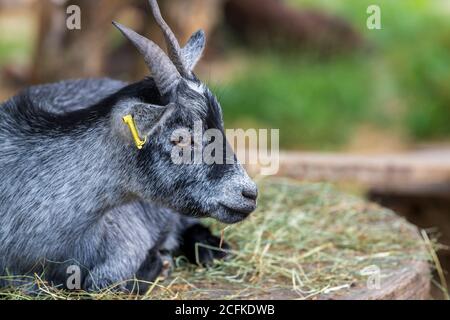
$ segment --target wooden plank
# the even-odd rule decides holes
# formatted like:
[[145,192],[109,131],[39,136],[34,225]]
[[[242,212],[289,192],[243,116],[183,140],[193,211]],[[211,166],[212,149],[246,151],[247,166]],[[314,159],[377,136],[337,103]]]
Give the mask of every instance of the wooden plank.
[[346,295],[333,297],[333,299],[354,300],[423,300],[430,299],[430,271],[428,263],[424,261],[411,261],[403,265],[397,270],[392,273],[389,277],[381,280],[380,289],[370,289],[364,288],[358,289],[354,289]]
[[[420,193],[425,192],[446,195],[450,194],[450,150],[427,150],[398,154],[362,155],[354,154],[332,153],[290,152],[280,152],[280,167],[277,175],[310,181],[350,182],[357,183],[371,189],[407,193]],[[259,172],[260,165],[247,166],[251,172],[255,174]]]

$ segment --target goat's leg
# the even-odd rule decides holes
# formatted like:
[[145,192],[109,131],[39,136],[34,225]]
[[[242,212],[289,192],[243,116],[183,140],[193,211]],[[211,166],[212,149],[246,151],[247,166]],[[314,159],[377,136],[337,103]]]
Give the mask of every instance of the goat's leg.
[[140,207],[147,224],[149,230],[154,229],[157,225],[160,233],[165,235],[161,244],[156,246],[160,252],[164,252],[168,253],[166,261],[169,266],[165,271],[169,271],[171,258],[172,253],[186,256],[191,263],[197,263],[205,265],[210,264],[216,259],[224,259],[227,255],[226,250],[231,248],[227,243],[222,243],[222,251],[219,247],[220,243],[220,238],[213,235],[209,229],[201,224],[199,219],[182,215],[170,209],[151,203],[141,202]]
[[[207,227],[203,226],[198,219],[187,218],[181,217],[182,225],[188,226],[180,231],[181,238],[180,240],[179,253],[185,256],[191,263],[205,265],[211,265],[215,259],[225,259],[228,255],[227,251],[225,251],[230,249],[229,243],[223,242],[221,249],[220,247],[220,238],[212,234],[211,230]],[[187,222],[183,221],[187,219]]]
[[84,282],[84,289],[94,291],[104,289],[112,286],[117,289],[123,291],[127,291],[131,286],[128,282],[133,284],[135,280],[153,281],[161,272],[162,264],[160,253],[158,252],[161,236],[161,230],[164,225],[158,219],[150,227],[145,218],[145,208],[138,203],[134,203],[113,209],[111,212],[108,212],[103,225],[103,233],[104,237],[98,249],[103,259],[91,269]]
[[127,283],[126,287],[128,291],[137,294],[143,294],[147,291],[151,284],[161,273],[163,269],[163,265],[162,260],[157,250],[150,250],[148,253],[146,258],[135,275],[135,279]]
[[135,256],[128,256],[124,253],[119,253],[120,252],[111,256],[103,263],[94,267],[86,276],[84,281],[83,288],[87,291],[100,291],[108,288],[114,291],[127,291],[127,286],[128,282],[133,280],[140,264],[145,258],[145,253],[142,258]]
[[168,271],[167,264],[163,262],[169,261],[161,254],[157,248],[153,248],[147,252],[147,255],[141,256],[141,255],[132,257],[122,253],[114,258],[110,258],[104,263],[93,269],[87,276],[84,283],[84,289],[90,291],[96,291],[110,288],[113,290],[131,292],[137,294],[142,294],[146,292],[153,281],[159,276]]

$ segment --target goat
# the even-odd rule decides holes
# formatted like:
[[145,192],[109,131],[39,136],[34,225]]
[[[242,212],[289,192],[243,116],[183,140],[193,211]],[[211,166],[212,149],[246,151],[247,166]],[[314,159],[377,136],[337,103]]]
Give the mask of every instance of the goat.
[[[168,55],[150,40],[117,23],[112,23],[140,50],[153,76],[133,84],[107,79],[68,80],[53,84],[29,87],[0,106],[0,275],[28,276],[37,273],[54,286],[66,287],[68,266],[76,264],[81,268],[81,290],[97,291],[120,282],[119,290],[132,290],[136,283],[128,279],[152,281],[163,271],[163,256],[179,250],[191,260],[199,259],[201,263],[209,263],[215,258],[221,258],[223,253],[202,249],[198,258],[193,252],[196,241],[218,247],[219,239],[198,222],[200,218],[211,217],[226,223],[235,223],[243,220],[256,208],[257,188],[224,140],[222,153],[228,162],[209,164],[175,164],[171,158],[171,150],[181,142],[170,135],[178,128],[192,128],[195,121],[201,121],[204,130],[212,128],[224,133],[221,107],[213,94],[192,72],[205,46],[205,35],[201,30],[195,33],[184,48],[180,47],[173,33],[162,18],[156,0],[149,0],[152,13],[164,34],[168,49]],[[0,282],[1,286],[19,286],[25,279],[14,277]],[[123,121],[128,115],[131,120],[129,128]],[[132,128],[141,140],[129,132]],[[138,291],[147,290],[143,285]]]

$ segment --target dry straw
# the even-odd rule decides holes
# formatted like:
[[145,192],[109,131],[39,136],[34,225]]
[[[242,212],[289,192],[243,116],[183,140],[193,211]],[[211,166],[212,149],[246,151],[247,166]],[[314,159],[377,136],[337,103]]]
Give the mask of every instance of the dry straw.
[[[414,260],[432,260],[415,228],[406,223],[391,211],[365,202],[359,198],[341,193],[328,184],[314,183],[299,183],[284,179],[267,179],[259,181],[261,195],[258,210],[246,221],[226,228],[223,232],[224,237],[232,246],[229,259],[216,262],[214,266],[209,268],[188,264],[182,256],[175,260],[176,268],[169,279],[154,281],[145,295],[139,297],[127,294],[120,294],[109,288],[100,293],[68,292],[52,288],[36,276],[34,280],[40,289],[39,295],[32,298],[51,299],[195,299],[218,298],[230,299],[239,298],[285,298],[312,299],[329,295],[345,294],[348,290],[365,282],[366,278],[360,273],[364,268],[375,265],[383,271],[383,276],[389,276],[389,270],[394,270],[407,261]],[[16,289],[0,291],[0,297],[12,299],[30,299],[31,297]],[[208,222],[218,235],[225,226],[214,222]],[[431,248],[436,248],[435,241],[428,239],[427,245]]]

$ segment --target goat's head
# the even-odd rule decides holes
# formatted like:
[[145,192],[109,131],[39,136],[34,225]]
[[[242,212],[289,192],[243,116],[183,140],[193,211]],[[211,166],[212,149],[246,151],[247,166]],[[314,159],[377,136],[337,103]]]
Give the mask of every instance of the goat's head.
[[[184,48],[180,47],[173,33],[161,16],[156,0],[149,0],[154,16],[164,35],[168,50],[168,56],[152,41],[117,23],[113,23],[137,48],[144,57],[146,63],[151,71],[163,105],[146,104],[139,100],[129,101],[120,109],[115,118],[117,122],[127,115],[132,115],[133,122],[130,117],[125,119],[132,128],[135,122],[137,128],[134,132],[134,140],[139,148],[146,141],[141,150],[133,152],[138,168],[133,185],[139,186],[136,191],[142,198],[158,201],[184,214],[206,217],[212,217],[226,223],[235,223],[247,217],[256,207],[257,188],[236,158],[225,138],[221,108],[215,97],[207,87],[194,75],[193,70],[201,55],[205,45],[205,36],[202,30],[195,32]],[[189,159],[197,151],[211,142],[206,134],[199,137],[192,137],[195,127],[201,122],[201,132],[212,129],[217,140],[217,133],[222,134],[222,142],[216,141],[221,148],[214,158],[223,161],[197,161],[190,163],[174,161],[174,155],[181,151],[189,154]],[[121,123],[122,136],[130,140],[132,136],[123,123]],[[141,144],[135,132],[140,132]],[[182,135],[180,130],[190,135]]]

